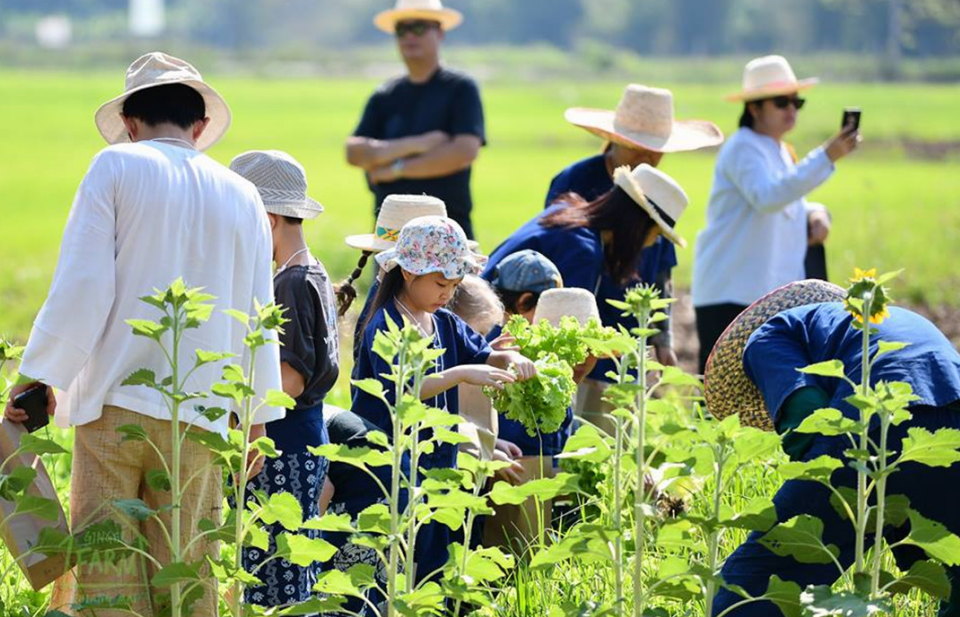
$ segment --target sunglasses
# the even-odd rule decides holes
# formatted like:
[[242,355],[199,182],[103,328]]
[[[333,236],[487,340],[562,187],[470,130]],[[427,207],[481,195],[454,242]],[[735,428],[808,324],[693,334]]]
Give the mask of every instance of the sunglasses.
[[805,103],[805,99],[797,96],[792,97],[783,95],[784,96],[780,96],[769,98],[778,109],[786,109],[789,105],[793,104],[796,109],[801,110]]
[[395,27],[395,34],[397,38],[401,38],[409,32],[418,37],[435,28],[439,28],[439,24],[437,22],[427,21],[411,21],[405,22],[397,23]]

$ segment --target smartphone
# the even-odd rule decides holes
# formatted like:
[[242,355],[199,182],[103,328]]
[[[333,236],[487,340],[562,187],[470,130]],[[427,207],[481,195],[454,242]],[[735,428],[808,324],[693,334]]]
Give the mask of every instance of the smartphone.
[[859,107],[850,107],[844,109],[840,128],[845,129],[852,124],[854,130],[858,130],[860,125],[861,111]]
[[13,401],[13,407],[24,410],[27,414],[27,418],[23,423],[24,428],[29,432],[34,432],[45,426],[49,423],[49,416],[47,412],[48,400],[48,388],[44,385],[38,385],[21,393],[15,397]]

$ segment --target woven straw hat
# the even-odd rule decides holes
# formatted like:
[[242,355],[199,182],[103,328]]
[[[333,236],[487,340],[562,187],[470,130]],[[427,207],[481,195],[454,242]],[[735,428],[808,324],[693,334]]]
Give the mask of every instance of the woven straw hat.
[[435,197],[424,195],[408,195],[396,194],[387,196],[383,201],[376,220],[374,233],[354,235],[349,236],[344,240],[349,246],[363,251],[378,252],[390,249],[394,247],[403,226],[411,220],[424,216],[436,216],[447,217],[446,207],[443,201]]
[[555,326],[559,325],[561,318],[565,316],[575,317],[581,325],[586,324],[591,318],[600,319],[596,298],[587,290],[579,288],[558,288],[545,291],[539,297],[533,320],[535,324],[543,319]]
[[198,91],[203,97],[209,122],[196,144],[198,150],[203,151],[215,144],[225,133],[231,122],[231,113],[224,99],[212,88],[204,82],[200,73],[191,65],[185,61],[161,52],[151,52],[140,57],[131,64],[126,72],[124,93],[103,104],[95,113],[95,123],[103,138],[110,144],[124,143],[129,141],[126,129],[121,118],[121,114],[126,98],[136,92],[153,87],[178,83],[189,86]]
[[797,79],[792,68],[789,63],[783,56],[771,55],[754,59],[746,64],[743,74],[742,90],[725,96],[725,100],[746,102],[803,91],[811,88],[819,82],[818,78]]
[[570,108],[565,111],[565,120],[608,140],[633,149],[643,149],[666,153],[693,150],[718,145],[723,142],[723,135],[719,128],[711,122],[698,120],[679,121],[674,119],[674,105],[672,91],[635,84],[628,84],[615,111],[584,108]]
[[285,152],[272,150],[270,151],[248,151],[237,156],[230,162],[230,169],[237,173],[254,184],[257,188],[267,212],[302,219],[314,219],[324,210],[321,204],[307,196],[307,183],[305,170],[295,159]]
[[707,360],[704,378],[704,392],[707,408],[713,416],[720,418],[739,413],[741,424],[768,430],[775,430],[759,388],[746,376],[742,357],[748,340],[752,333],[780,311],[811,304],[842,301],[846,296],[845,290],[837,285],[813,279],[788,284],[773,291],[756,301],[741,313],[726,329],[716,343]]
[[377,14],[374,19],[375,26],[385,32],[393,34],[397,22],[405,20],[422,20],[439,22],[443,31],[448,31],[454,29],[462,23],[463,17],[460,12],[452,9],[444,8],[440,0],[397,0],[396,4],[394,9],[383,11]]
[[662,230],[663,235],[679,246],[686,247],[686,241],[675,232],[675,225],[689,203],[684,191],[674,179],[665,173],[643,162],[631,171],[628,166],[618,167],[614,173],[614,184],[622,188],[638,205],[644,209]]

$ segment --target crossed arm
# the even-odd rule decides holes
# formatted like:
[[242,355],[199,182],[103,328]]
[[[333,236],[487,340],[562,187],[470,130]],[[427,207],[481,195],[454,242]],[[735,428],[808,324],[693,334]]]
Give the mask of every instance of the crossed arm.
[[[482,141],[477,135],[467,134],[451,136],[441,131],[432,131],[419,135],[390,140],[382,140],[353,136],[347,139],[346,150],[348,164],[365,169],[371,182],[375,184],[394,181],[402,177],[417,179],[440,177],[468,168],[477,157]],[[394,162],[403,160],[402,171],[394,169]]]

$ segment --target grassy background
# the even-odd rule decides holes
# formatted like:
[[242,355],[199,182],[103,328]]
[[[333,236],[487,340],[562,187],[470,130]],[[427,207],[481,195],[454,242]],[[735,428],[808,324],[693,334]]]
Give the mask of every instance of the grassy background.
[[[866,141],[860,151],[839,163],[836,175],[810,197],[828,204],[834,215],[834,232],[829,245],[830,271],[841,278],[855,265],[908,270],[899,285],[900,297],[935,304],[960,305],[960,278],[955,269],[960,242],[960,85],[825,84],[810,92],[797,129],[790,136],[801,155],[828,138],[837,127],[844,105],[859,105],[863,110],[862,130]],[[56,261],[59,240],[75,189],[93,156],[103,145],[91,121],[97,106],[120,91],[121,75],[4,71],[0,78],[10,96],[0,97],[0,117],[7,119],[0,148],[0,230],[0,332],[22,341],[46,294]],[[307,170],[312,195],[326,205],[326,214],[305,226],[311,247],[338,279],[351,269],[358,254],[341,242],[344,235],[367,232],[372,226],[372,201],[359,171],[345,164],[342,147],[377,81],[366,79],[275,79],[214,76],[211,80],[233,107],[233,127],[210,154],[225,164],[240,151],[257,148],[284,149],[300,160]],[[482,84],[489,142],[476,165],[474,178],[475,226],[486,251],[540,210],[549,179],[566,164],[598,151],[601,143],[590,134],[567,124],[561,115],[568,105],[612,107],[619,98],[623,82],[509,82],[493,79]],[[715,153],[706,151],[665,156],[661,166],[685,187],[692,205],[678,227],[691,242],[703,224]],[[674,89],[677,118],[704,118],[716,122],[727,135],[734,130],[740,108],[720,100],[729,85],[663,84]],[[693,249],[682,252],[676,277],[681,286],[689,283]]]

